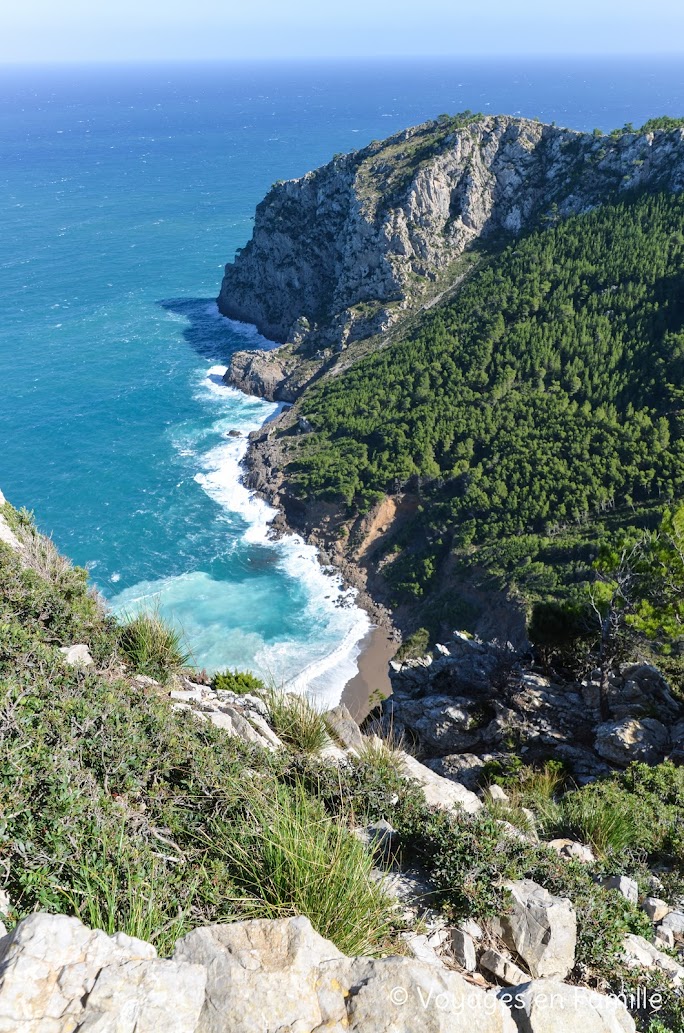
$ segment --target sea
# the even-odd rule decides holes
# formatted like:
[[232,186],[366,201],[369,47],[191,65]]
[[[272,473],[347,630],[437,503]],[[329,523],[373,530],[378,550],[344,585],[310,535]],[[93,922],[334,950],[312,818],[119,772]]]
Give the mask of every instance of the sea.
[[215,304],[224,265],[251,236],[254,208],[274,180],[296,177],[341,153],[438,115],[465,110],[519,114],[586,130],[642,123],[656,114],[684,115],[684,68],[680,58],[469,60],[17,66],[0,68],[0,488],[13,503],[33,511],[39,525],[74,562],[87,568],[94,585],[121,616],[156,608],[182,631],[195,664],[209,671],[236,666],[332,705],[354,673],[370,620],[334,572],[320,566],[315,551],[296,535],[274,540],[269,527],[274,512],[241,484],[240,475],[247,434],[274,416],[279,406],[244,395],[222,383],[221,376],[234,349],[272,347],[252,327],[221,318]]

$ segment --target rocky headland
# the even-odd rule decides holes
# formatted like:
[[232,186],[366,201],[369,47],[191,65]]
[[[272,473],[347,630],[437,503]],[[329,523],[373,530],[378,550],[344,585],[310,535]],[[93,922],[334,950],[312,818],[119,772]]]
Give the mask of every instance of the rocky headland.
[[384,335],[418,308],[432,306],[457,286],[468,270],[474,247],[512,238],[544,220],[553,222],[646,186],[676,192],[684,189],[684,130],[594,135],[526,119],[501,115],[446,118],[414,127],[355,152],[335,157],[330,163],[295,180],[276,183],[257,208],[252,238],[227,266],[218,299],[219,310],[228,317],[255,324],[263,335],[286,346],[266,354],[236,353],[225,379],[248,392],[291,402],[316,375],[334,370],[340,352],[355,342]]
[[[224,315],[250,322],[281,345],[270,352],[236,352],[224,379],[245,392],[294,404],[261,432],[252,434],[246,462],[246,482],[280,511],[276,533],[290,526],[319,547],[324,561],[336,564],[378,622],[406,633],[416,628],[417,607],[397,604],[383,574],[387,551],[421,504],[420,491],[405,483],[361,515],[334,501],[314,500],[292,488],[303,438],[315,431],[307,417],[307,390],[345,372],[368,353],[394,344],[453,296],[483,258],[534,228],[555,226],[563,219],[646,189],[679,192],[684,186],[684,128],[594,135],[511,116],[464,116],[428,122],[334,160],[300,179],[276,183],[257,208],[252,238],[227,267],[217,304]],[[505,590],[482,592],[448,566],[441,572],[436,594],[455,586],[465,603],[482,614],[472,629],[483,638],[525,643],[525,615],[518,600]]]

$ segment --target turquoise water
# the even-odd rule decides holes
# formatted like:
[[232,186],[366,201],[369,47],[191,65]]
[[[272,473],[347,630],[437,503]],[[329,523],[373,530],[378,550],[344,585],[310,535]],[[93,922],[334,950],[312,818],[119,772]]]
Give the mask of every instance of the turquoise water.
[[97,586],[119,608],[155,603],[184,628],[197,664],[211,668],[237,664],[334,698],[355,670],[354,659],[369,623],[333,577],[320,571],[312,551],[296,538],[274,543],[268,537],[269,511],[239,484],[239,461],[245,440],[227,436],[231,428],[246,433],[271,415],[276,407],[221,386],[220,373],[233,349],[262,342],[253,329],[221,319],[214,305],[224,263],[250,235],[253,209],[273,180],[299,175],[333,155],[445,111],[475,110],[516,112],[589,129],[684,112],[684,81],[678,61],[526,64],[415,64],[179,66],[0,70],[1,205],[0,306],[0,487],[11,500],[34,510],[39,522],[73,560],[88,567]]

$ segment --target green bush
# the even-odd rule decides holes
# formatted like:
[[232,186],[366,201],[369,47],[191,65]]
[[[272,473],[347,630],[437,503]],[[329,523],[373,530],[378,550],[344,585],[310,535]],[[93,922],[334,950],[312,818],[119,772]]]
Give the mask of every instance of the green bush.
[[190,658],[188,653],[184,651],[181,633],[166,622],[158,612],[142,612],[127,620],[120,629],[118,642],[120,651],[136,673],[151,677],[163,683],[167,681],[172,674],[178,673],[186,667]]
[[424,656],[428,651],[430,643],[430,635],[428,629],[421,627],[408,636],[399,648],[395,656],[396,661]]
[[210,686],[216,691],[226,691],[238,694],[257,693],[264,690],[265,686],[261,679],[249,672],[228,669],[214,674]]

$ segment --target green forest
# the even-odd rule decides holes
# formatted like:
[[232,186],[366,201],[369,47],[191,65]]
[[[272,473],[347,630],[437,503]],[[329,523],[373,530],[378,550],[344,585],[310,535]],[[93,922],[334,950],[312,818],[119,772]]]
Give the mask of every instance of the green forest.
[[308,392],[302,409],[316,431],[300,440],[288,471],[296,494],[343,502],[350,516],[365,511],[386,492],[407,491],[419,495],[421,505],[414,521],[393,546],[389,574],[398,601],[428,594],[447,555],[479,576],[517,585],[529,598],[562,597],[591,576],[592,563],[601,545],[632,527],[658,526],[665,504],[684,495],[684,440],[681,432],[684,393],[684,199],[674,194],[635,195],[562,222],[553,211],[542,228],[481,261],[455,299],[427,316],[418,329]]

